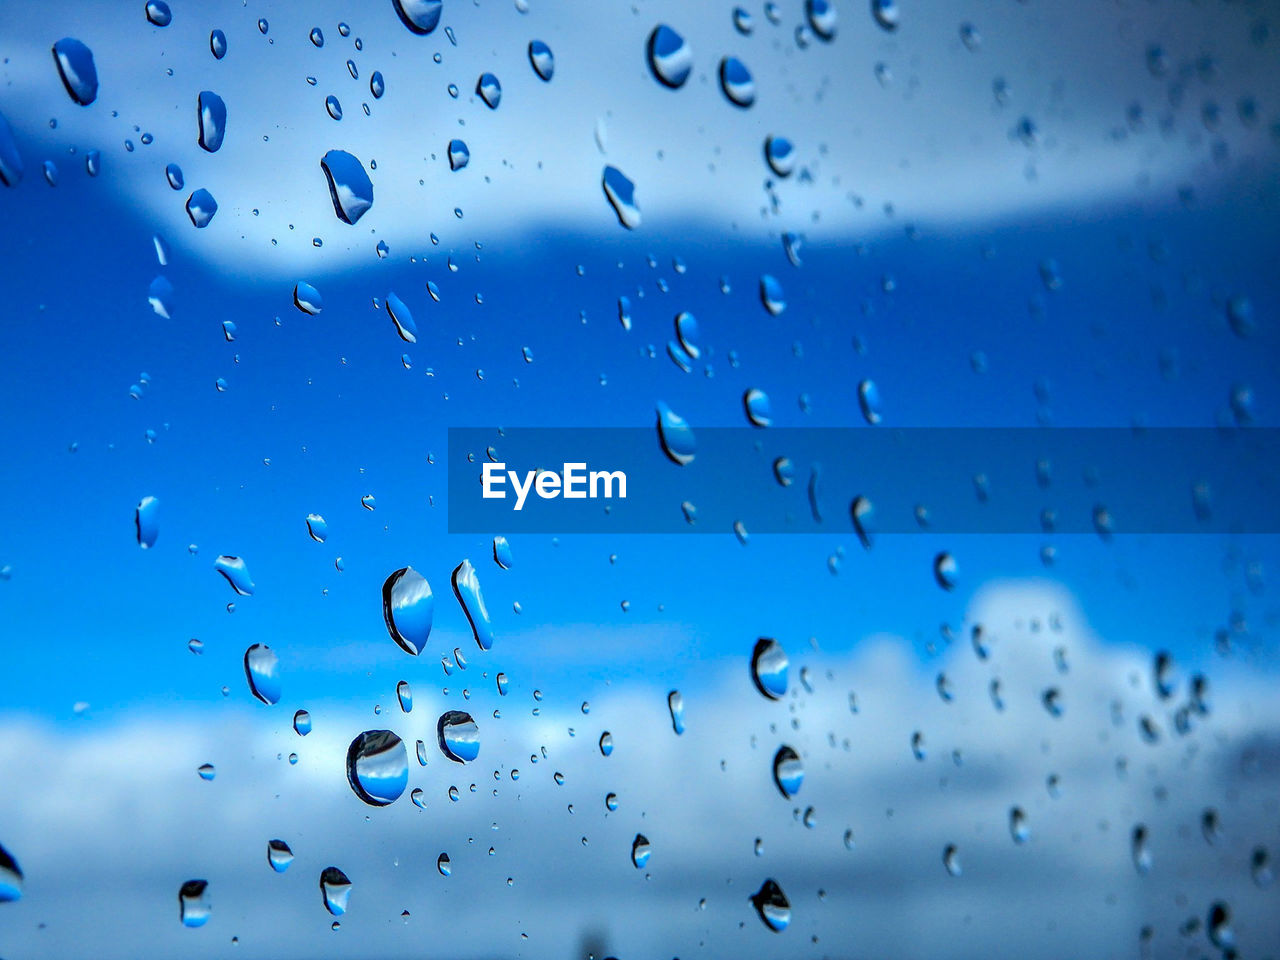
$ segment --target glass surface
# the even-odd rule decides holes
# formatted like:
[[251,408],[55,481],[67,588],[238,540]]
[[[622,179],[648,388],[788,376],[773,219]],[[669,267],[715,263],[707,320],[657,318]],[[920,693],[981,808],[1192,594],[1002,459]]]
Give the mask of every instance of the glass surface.
[[[800,0],[744,4],[666,0],[4,3],[0,31],[0,409],[0,955],[7,957],[541,958],[794,957],[1266,957],[1280,954],[1280,733],[1276,411],[1280,346],[1280,9],[1272,2]],[[558,470],[581,454],[633,464],[627,480],[660,518],[633,528],[604,500],[531,499],[520,523],[462,522],[486,461]],[[1116,447],[1053,448],[1074,435],[1104,437]],[[1041,454],[1014,444],[1061,428]]]

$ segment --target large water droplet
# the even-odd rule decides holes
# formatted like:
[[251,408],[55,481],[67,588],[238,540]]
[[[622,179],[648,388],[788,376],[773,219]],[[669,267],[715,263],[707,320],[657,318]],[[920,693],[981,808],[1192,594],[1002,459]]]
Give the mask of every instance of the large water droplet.
[[307,515],[305,519],[308,533],[311,539],[319,543],[325,542],[327,535],[327,524],[323,517],[318,514],[312,513]]
[[396,328],[397,333],[403,341],[413,344],[417,342],[417,328],[413,317],[408,307],[394,292],[387,294],[385,301],[386,309]]
[[693,431],[686,421],[662,402],[658,402],[656,409],[658,438],[664,452],[674,463],[683,466],[693,461],[696,451],[696,442]]
[[300,736],[306,736],[312,731],[312,718],[308,711],[304,709],[300,709],[295,712],[293,722],[293,726],[296,733]]
[[255,586],[243,559],[235,556],[221,555],[215,561],[214,567],[228,582],[237,595],[244,596],[252,596]]
[[210,35],[210,50],[215,59],[220,60],[225,57],[227,50],[227,39],[225,33],[220,29],[213,29]]
[[644,869],[650,858],[652,850],[650,842],[643,834],[637,833],[633,841],[631,852],[631,859],[636,869]]
[[209,920],[211,908],[207,895],[208,881],[200,879],[183,882],[179,892],[180,910],[180,919],[184,926],[193,928],[202,926]]
[[750,388],[743,394],[743,405],[748,420],[754,427],[769,427],[772,422],[771,406],[768,396],[764,391],[757,388]]
[[806,0],[806,10],[808,21],[814,32],[819,38],[825,41],[829,41],[833,39],[836,33],[837,15],[835,8],[829,0]]
[[440,716],[437,724],[438,744],[445,757],[459,763],[467,763],[475,760],[478,756],[480,746],[478,726],[470,714],[460,711],[449,711]]
[[149,0],[145,6],[145,13],[147,20],[155,26],[162,27],[168,26],[172,19],[171,11],[167,3],[162,0]]
[[204,228],[210,223],[217,211],[218,205],[211,193],[206,189],[200,188],[190,194],[186,203],[186,210],[193,225],[197,228]]
[[0,903],[17,901],[21,897],[24,879],[22,871],[14,858],[4,847],[0,845]]
[[98,91],[98,78],[92,51],[78,39],[67,37],[53,43],[52,51],[61,79],[68,93],[75,102],[81,105],[89,105],[96,99]]
[[451,170],[456,172],[464,168],[468,165],[470,157],[469,149],[464,141],[455,138],[449,141],[447,148],[448,159]]
[[501,101],[502,92],[500,82],[494,74],[486,72],[477,79],[476,92],[490,109],[497,109]]
[[349,783],[356,796],[366,803],[375,806],[384,806],[393,802],[403,794],[408,782],[408,759],[406,749],[401,739],[390,730],[372,730],[359,734],[349,745],[346,758],[346,770]]
[[347,911],[352,884],[345,873],[334,865],[326,868],[321,873],[319,883],[324,905],[331,915],[340,916]]
[[804,780],[804,772],[803,763],[794,749],[785,745],[778,749],[773,760],[773,776],[775,784],[785,798],[790,799],[797,794]]
[[528,56],[532,67],[539,78],[545,82],[549,82],[553,78],[555,64],[553,53],[546,43],[539,40],[529,42],[528,51]]
[[401,20],[408,29],[415,34],[426,35],[433,31],[438,25],[442,14],[443,0],[393,0],[394,7]]
[[773,932],[780,932],[786,929],[791,920],[790,902],[780,887],[773,879],[766,879],[760,888],[750,899],[763,923]]
[[417,655],[424,649],[431,630],[434,612],[434,597],[427,580],[410,567],[404,567],[394,572],[384,581],[382,592],[384,619],[389,633],[394,641],[409,654]]
[[360,161],[347,151],[331,150],[325,154],[320,163],[326,177],[335,213],[341,220],[349,224],[355,224],[372,205],[374,200],[371,180]]
[[650,67],[656,79],[668,88],[677,89],[686,82],[692,69],[693,61],[691,50],[681,35],[665,24],[660,24],[650,33],[647,44],[647,54]]
[[465,558],[454,570],[451,577],[453,590],[469,622],[477,645],[483,650],[489,650],[492,646],[494,638],[491,622],[485,606],[475,569]]
[[290,847],[285,841],[278,839],[273,839],[268,841],[267,852],[269,865],[277,873],[285,872],[293,860],[294,855]]
[[268,646],[261,644],[254,644],[246,650],[244,657],[244,669],[251,692],[256,699],[268,705],[277,703],[281,697],[282,689],[278,657]]
[[323,308],[323,298],[317,288],[310,283],[299,281],[295,286],[293,293],[293,300],[296,307],[301,311],[310,315],[319,314]]
[[789,660],[781,644],[771,638],[761,638],[756,641],[751,660],[752,680],[760,693],[770,700],[782,699],[787,689]]
[[685,731],[684,714],[684,702],[681,693],[677,690],[671,690],[668,695],[667,699],[673,730],[678,736]]
[[720,63],[719,74],[721,88],[728,101],[739,107],[748,109],[755,101],[755,84],[750,72],[742,62],[734,57],[724,57]]
[[370,77],[370,91],[372,96],[376,99],[380,99],[385,93],[385,81],[383,76],[380,71],[375,70]]
[[620,223],[627,229],[635,229],[641,223],[641,213],[635,201],[633,183],[618,168],[606,164],[602,177],[602,188]]
[[207,152],[216,152],[222,144],[225,135],[227,115],[225,103],[218,94],[205,90],[198,94],[198,143]]
[[135,510],[135,525],[137,544],[144,549],[148,549],[153,546],[158,535],[158,507],[159,501],[153,496],[145,496],[138,504]]

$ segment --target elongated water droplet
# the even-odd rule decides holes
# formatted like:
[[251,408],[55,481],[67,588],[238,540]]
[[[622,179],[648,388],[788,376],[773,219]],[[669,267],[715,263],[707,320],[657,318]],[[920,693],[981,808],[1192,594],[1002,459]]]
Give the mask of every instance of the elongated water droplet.
[[341,221],[354,225],[372,205],[374,200],[371,180],[360,161],[347,151],[331,150],[325,154],[320,162],[327,181],[335,213]]
[[700,339],[697,321],[693,314],[687,311],[682,311],[676,315],[674,322],[677,338],[681,347],[688,356],[696,360],[701,356],[701,351],[696,342]]
[[647,43],[647,58],[654,76],[663,85],[672,89],[678,89],[686,82],[692,69],[693,61],[692,52],[682,36],[666,24],[660,24],[650,33]]
[[604,731],[599,738],[599,749],[602,756],[607,757],[611,755],[614,747],[612,735],[609,731]]
[[874,506],[867,496],[859,495],[851,501],[850,514],[855,530],[864,549],[869,549],[873,546],[874,528]]
[[402,680],[397,683],[397,696],[401,708],[404,713],[409,713],[412,709],[412,694],[410,684],[406,681]]
[[327,95],[325,102],[326,111],[331,118],[336,121],[340,121],[343,116],[343,111],[339,99],[334,95]]
[[803,763],[796,751],[789,746],[784,745],[778,749],[773,760],[773,776],[775,784],[785,798],[790,799],[796,795],[801,787],[804,779],[804,770]]
[[1148,842],[1148,831],[1145,825],[1140,824],[1135,826],[1131,834],[1131,855],[1135,868],[1139,874],[1146,874],[1150,871],[1152,860]]
[[312,513],[307,515],[305,519],[308,533],[312,540],[319,543],[324,543],[327,537],[327,524],[323,517],[318,514]]
[[545,82],[550,82],[553,76],[555,67],[554,56],[550,48],[544,41],[534,40],[528,44],[528,56],[532,67],[539,78]]
[[644,869],[650,858],[652,850],[650,842],[643,834],[637,833],[633,841],[631,852],[631,859],[636,869]]
[[722,59],[719,68],[719,74],[721,89],[728,100],[736,106],[747,109],[755,102],[755,86],[754,81],[747,67],[736,57],[729,56]]
[[944,551],[937,554],[934,560],[933,569],[935,580],[942,589],[950,591],[956,586],[958,575],[958,566],[952,554]]
[[186,203],[186,210],[193,225],[200,229],[207,227],[217,212],[218,204],[210,192],[201,187],[190,194]]
[[470,624],[475,641],[482,650],[489,650],[492,646],[494,639],[491,622],[485,606],[475,569],[465,558],[454,570],[451,577],[454,593]]
[[158,535],[158,523],[159,501],[153,496],[146,496],[140,500],[135,510],[135,523],[136,539],[139,546],[144,549],[148,549],[153,546]]
[[743,394],[743,405],[748,420],[754,427],[769,427],[772,422],[771,406],[768,396],[761,390],[757,388],[750,388]]
[[323,48],[324,44],[324,36],[320,27],[313,27],[309,34],[309,39],[316,48]]
[[213,29],[210,35],[210,50],[215,59],[220,60],[224,58],[227,52],[227,39],[225,33],[220,29]]
[[198,879],[186,881],[180,888],[179,894],[180,908],[180,918],[183,925],[190,928],[202,927],[210,917],[211,908],[207,894],[208,884],[206,880]]
[[465,142],[460,139],[453,139],[448,142],[447,152],[450,169],[456,172],[468,166],[470,156],[469,150]]
[[1206,931],[1210,941],[1213,945],[1221,950],[1232,950],[1234,946],[1234,933],[1230,925],[1231,921],[1231,910],[1225,902],[1217,901],[1211,905],[1206,922]]
[[793,463],[788,457],[780,456],[775,459],[773,463],[773,470],[776,482],[783,487],[787,487],[791,485],[794,480],[795,472],[795,468]]
[[1270,856],[1266,847],[1258,846],[1252,851],[1250,861],[1251,875],[1254,882],[1258,887],[1264,889],[1270,886],[1274,880],[1274,874],[1272,869]]
[[760,888],[750,899],[762,922],[772,931],[781,932],[786,929],[791,920],[791,912],[789,900],[774,879],[766,879]]
[[145,6],[145,14],[149,22],[158,27],[165,27],[171,22],[172,16],[169,5],[161,0],[149,0]]
[[1044,708],[1052,717],[1057,718],[1061,717],[1063,713],[1063,708],[1061,694],[1059,689],[1055,687],[1051,687],[1044,690],[1041,697]]
[[498,692],[500,696],[506,696],[508,691],[509,681],[507,675],[504,673],[498,673],[495,679]]
[[878,25],[887,31],[895,31],[899,24],[900,12],[898,7],[897,0],[871,0],[871,12]]
[[470,714],[460,711],[452,710],[441,715],[437,723],[438,745],[445,757],[459,763],[467,763],[475,760],[478,756],[480,746],[478,726]]
[[4,115],[0,113],[0,182],[9,187],[15,186],[21,181],[24,170],[24,166],[12,129]]
[[268,840],[267,855],[269,864],[275,872],[282,873],[286,871],[293,860],[294,855],[290,847],[285,841],[278,839]]
[[438,25],[442,14],[443,0],[393,0],[394,6],[399,17],[406,27],[415,34],[426,35],[433,31]]
[[184,177],[181,168],[175,163],[170,163],[165,167],[166,178],[171,188],[176,191],[181,190],[184,185]]
[[380,99],[385,93],[385,81],[383,76],[380,71],[375,70],[370,77],[370,91],[372,96],[376,99]]
[[21,898],[24,879],[23,873],[13,856],[4,847],[0,845],[0,903],[16,901]]
[[237,595],[244,596],[252,596],[255,586],[243,559],[235,556],[221,555],[215,561],[215,569],[225,578]]
[[1026,843],[1030,838],[1030,830],[1025,812],[1019,806],[1015,806],[1010,809],[1009,818],[1009,828],[1011,836],[1015,843],[1020,845]]
[[771,700],[780,700],[785,694],[787,689],[789,660],[783,647],[773,638],[759,638],[755,645],[751,660],[752,679],[757,689],[762,695]]
[[696,442],[693,431],[687,422],[661,401],[656,406],[658,437],[663,451],[672,462],[683,466],[693,461],[696,451]]
[[293,722],[293,726],[296,733],[300,736],[306,736],[312,731],[312,718],[308,711],[304,709],[300,709],[295,712]]
[[434,613],[434,597],[427,580],[410,567],[404,567],[394,572],[383,582],[382,593],[384,620],[391,638],[406,652],[416,656],[424,649],[431,631]]
[[254,697],[263,703],[270,705],[277,703],[281,697],[282,689],[278,657],[268,646],[261,644],[253,644],[246,651],[244,658],[244,668],[250,690]]
[[324,869],[320,875],[319,884],[324,905],[331,915],[340,916],[344,914],[348,907],[352,884],[345,873],[335,866],[329,866]]
[[617,168],[607,164],[604,169],[602,177],[602,187],[606,197],[615,212],[621,225],[628,229],[634,229],[640,225],[641,213],[635,201],[634,192],[634,183]]
[[506,537],[500,536],[495,536],[493,542],[493,554],[495,562],[502,569],[510,569],[512,565],[512,554],[510,545]]
[[293,293],[293,300],[296,307],[301,311],[310,315],[317,315],[323,310],[323,299],[319,291],[311,284],[300,280],[295,286]]
[[962,872],[957,847],[953,844],[949,844],[944,848],[943,857],[944,866],[950,876],[955,877],[960,877]]
[[873,425],[879,424],[882,419],[880,393],[874,381],[867,379],[860,382],[858,386],[858,398],[862,414],[867,423]]
[[216,152],[222,144],[225,135],[227,116],[225,102],[216,94],[208,90],[198,93],[198,144],[208,152]]
[[350,743],[346,758],[346,770],[349,783],[356,796],[366,803],[375,806],[384,806],[393,802],[403,794],[408,782],[408,763],[407,752],[402,740],[390,730],[371,730],[360,734]]
[[497,109],[501,101],[502,91],[498,78],[493,73],[485,72],[478,78],[475,90],[485,104],[491,109]]
[[448,853],[441,853],[437,859],[437,869],[440,875],[444,877],[450,876],[451,872],[451,861]]
[[806,0],[806,8],[807,18],[813,31],[821,40],[828,41],[832,40],[836,34],[837,20],[837,14],[835,8],[829,0]]
[[678,736],[685,731],[684,714],[684,702],[681,693],[677,690],[671,690],[668,695],[667,699],[673,730]]
[[79,105],[90,105],[98,96],[98,78],[93,55],[89,47],[78,39],[67,37],[53,43],[52,51],[59,74],[69,96]]
[[397,333],[403,341],[413,344],[417,342],[417,328],[413,317],[408,307],[394,292],[386,294],[385,305],[388,314],[394,323]]

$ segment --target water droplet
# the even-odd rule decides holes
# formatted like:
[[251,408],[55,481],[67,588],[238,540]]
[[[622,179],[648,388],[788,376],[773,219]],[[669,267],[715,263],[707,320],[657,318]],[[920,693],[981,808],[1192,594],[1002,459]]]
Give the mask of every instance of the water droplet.
[[498,692],[500,696],[506,696],[507,694],[509,682],[505,673],[498,673],[495,679]]
[[491,109],[497,109],[501,101],[502,92],[500,82],[494,74],[486,72],[478,78],[475,90],[485,104]]
[[837,14],[835,8],[829,0],[806,0],[806,9],[808,21],[815,34],[824,41],[829,41],[833,39],[836,33],[837,21]]
[[935,580],[941,588],[948,591],[955,588],[958,577],[958,566],[952,554],[944,551],[937,554],[934,559],[933,568]]
[[442,14],[443,0],[393,0],[396,11],[404,25],[413,33],[421,35],[430,34],[438,25]]
[[139,546],[144,549],[148,549],[153,546],[158,535],[158,507],[159,501],[153,496],[146,496],[141,499],[135,510],[135,521],[136,539]]
[[786,653],[781,644],[771,638],[759,638],[755,645],[751,660],[752,679],[757,689],[762,695],[771,700],[780,700],[785,694],[787,689],[789,661]]
[[210,763],[204,763],[198,767],[197,772],[201,779],[208,781],[214,780],[216,775],[216,769],[214,765]]
[[738,107],[749,108],[755,101],[755,84],[749,71],[739,59],[730,56],[722,59],[719,68],[719,76],[722,91],[728,100]]
[[893,32],[899,25],[900,12],[898,7],[897,0],[871,0],[871,12],[878,25],[887,31]]
[[477,758],[480,746],[478,730],[478,726],[470,714],[460,711],[449,711],[440,716],[437,724],[438,744],[445,757],[459,763],[465,763],[473,761]]
[[1250,862],[1252,879],[1259,888],[1268,888],[1274,880],[1274,874],[1272,869],[1268,850],[1262,846],[1258,846],[1252,852]]
[[674,732],[679,735],[685,731],[684,716],[684,704],[682,694],[677,690],[671,690],[667,698],[670,716]]
[[336,96],[332,95],[327,95],[325,102],[326,111],[331,118],[336,121],[340,121],[343,116],[343,112],[340,102]]
[[145,6],[145,13],[147,20],[155,26],[162,27],[168,26],[172,19],[171,11],[167,3],[162,0],[149,0]]
[[652,850],[649,840],[642,834],[637,833],[633,841],[631,852],[631,859],[636,869],[644,869],[650,858]]
[[858,386],[858,397],[862,415],[868,424],[877,425],[882,421],[882,406],[879,391],[874,381],[867,379],[860,382]]
[[675,327],[677,338],[681,347],[688,356],[697,360],[701,355],[701,351],[697,344],[697,340],[700,339],[697,321],[693,314],[687,311],[681,311],[675,318]]
[[101,159],[101,153],[97,150],[89,150],[86,154],[86,171],[89,177],[97,177],[100,171]]
[[211,52],[215,59],[220,60],[225,57],[227,50],[227,39],[225,33],[220,29],[215,29],[211,31],[209,43]]
[[450,876],[451,872],[451,862],[447,853],[442,853],[438,856],[437,863],[437,869],[441,876],[446,877]]
[[379,99],[385,94],[385,81],[383,75],[378,71],[374,71],[370,77],[370,92],[375,99]]
[[1145,825],[1140,824],[1134,827],[1131,836],[1131,854],[1134,865],[1139,874],[1148,874],[1151,868],[1152,860],[1148,842],[1148,831]]
[[346,757],[346,770],[349,783],[356,796],[369,805],[384,806],[393,802],[403,794],[408,782],[408,761],[406,749],[401,739],[390,730],[370,730],[360,734],[350,743]]
[[743,394],[743,405],[748,420],[754,427],[767,427],[772,424],[771,406],[768,396],[761,390],[757,388],[750,388]]
[[605,802],[606,809],[614,813],[618,808],[619,805],[617,795],[611,792],[606,795]]
[[175,163],[171,163],[166,166],[165,171],[167,180],[171,188],[176,191],[182,189],[184,185],[184,176],[179,166]]
[[180,918],[183,925],[192,928],[203,926],[210,918],[211,907],[207,897],[208,881],[202,880],[190,880],[183,883],[179,891],[180,911]]
[[606,757],[610,756],[613,751],[614,746],[612,736],[610,732],[606,731],[601,734],[599,741],[599,749],[602,756]]
[[268,840],[267,850],[268,862],[272,869],[277,873],[282,873],[286,871],[293,860],[294,855],[290,847],[285,841],[278,839]]
[[957,847],[953,844],[949,844],[944,848],[943,855],[943,862],[948,874],[953,877],[959,877],[962,873]]
[[777,482],[780,486],[787,487],[791,485],[794,479],[795,471],[794,465],[789,457],[781,456],[774,460],[773,465],[774,476]]
[[198,144],[208,152],[216,152],[222,144],[225,135],[227,116],[226,106],[221,97],[210,91],[205,90],[198,93]]
[[257,22],[258,29],[262,35],[266,35],[269,30],[269,22],[264,18],[259,18]]
[[1239,294],[1229,296],[1226,302],[1225,309],[1228,322],[1231,329],[1238,337],[1245,338],[1256,332],[1256,323],[1253,306],[1249,297]]
[[282,691],[278,656],[265,644],[253,644],[246,651],[244,658],[244,668],[250,691],[254,697],[263,703],[270,705],[277,703],[281,697]]
[[602,188],[621,225],[628,229],[635,229],[641,223],[641,213],[634,199],[634,184],[618,168],[606,164],[602,177]]
[[340,916],[344,914],[348,907],[352,884],[345,873],[335,866],[325,867],[320,876],[319,883],[324,905],[330,914],[334,916]]
[[693,431],[686,421],[662,402],[658,402],[656,409],[658,438],[664,452],[674,463],[683,466],[693,461],[696,451],[696,442]]
[[354,225],[372,205],[374,200],[371,180],[360,161],[348,152],[340,150],[329,150],[320,161],[326,177],[335,213],[341,221]]
[[765,141],[764,150],[767,163],[776,175],[783,178],[787,177],[793,172],[795,164],[795,155],[792,143],[787,138],[776,136],[769,136]]
[[416,656],[424,649],[431,630],[434,612],[434,597],[427,580],[410,567],[404,567],[394,572],[383,582],[382,593],[384,619],[390,636],[405,652]]
[[403,341],[412,344],[417,342],[417,328],[408,306],[392,291],[386,295],[385,307],[396,328],[397,333]]
[[217,212],[218,206],[216,201],[207,189],[201,188],[190,194],[186,203],[186,210],[193,225],[197,228],[203,228],[207,226]]
[[97,98],[98,88],[98,78],[92,50],[78,39],[67,37],[53,43],[52,51],[59,74],[69,96],[79,105],[89,105]]
[[935,681],[935,687],[941,699],[945,702],[951,702],[954,698],[954,693],[950,681],[944,672],[939,672]]
[[215,561],[214,567],[228,582],[237,595],[248,596],[252,595],[255,587],[245,563],[241,558],[235,556],[221,555]]
[[923,732],[917,731],[912,734],[911,741],[911,748],[914,758],[918,761],[923,761],[926,757],[925,742]]
[[1026,843],[1030,838],[1030,830],[1025,812],[1019,806],[1015,806],[1010,809],[1009,818],[1009,828],[1011,836],[1015,843],[1020,845]]
[[1230,926],[1231,918],[1230,909],[1225,902],[1219,901],[1212,904],[1207,917],[1206,929],[1210,942],[1222,951],[1233,950],[1234,946],[1234,933]]
[[1063,713],[1063,708],[1061,694],[1060,690],[1055,687],[1051,687],[1044,690],[1041,697],[1042,703],[1045,709],[1052,717],[1057,718],[1061,717]]
[[763,923],[773,932],[781,932],[786,929],[791,920],[790,903],[780,886],[772,879],[766,879],[760,888],[750,899]]
[[656,79],[665,86],[672,89],[678,89],[687,81],[693,65],[692,51],[681,35],[665,24],[660,24],[650,33],[647,43],[647,54],[649,65]]
[[754,26],[752,15],[744,8],[739,6],[734,8],[733,13],[733,23],[738,32],[743,35],[749,35],[752,33]]
[[293,300],[296,307],[301,311],[310,315],[319,314],[323,308],[323,299],[319,291],[310,283],[299,281],[295,286],[293,293]]
[[481,650],[489,650],[492,646],[494,638],[491,622],[485,606],[475,569],[465,558],[453,571],[451,578],[454,593],[470,624],[475,641]]
[[412,694],[410,686],[407,681],[402,680],[398,682],[396,691],[400,706],[403,712],[408,714],[412,709]]
[[778,749],[773,760],[773,776],[775,784],[784,797],[790,800],[797,794],[804,780],[804,767],[800,757],[792,747],[784,745]]
[[512,565],[512,554],[510,545],[506,537],[498,535],[493,538],[493,556],[496,564],[502,569],[510,569]]
[[449,164],[452,171],[459,171],[468,165],[470,157],[469,150],[465,142],[460,139],[453,139],[448,142],[447,151]]
[[539,40],[529,42],[528,49],[528,56],[532,67],[539,78],[545,82],[551,81],[554,73],[554,55],[547,44]]
[[319,514],[311,513],[306,516],[306,524],[308,533],[311,539],[316,542],[321,543],[325,542],[327,535],[327,524],[323,517]]
[[306,736],[312,731],[312,718],[308,711],[304,709],[300,709],[295,712],[293,722],[293,726],[296,733],[300,736]]
[[312,28],[309,34],[309,39],[316,48],[323,48],[324,44],[324,37],[321,29],[319,26]]

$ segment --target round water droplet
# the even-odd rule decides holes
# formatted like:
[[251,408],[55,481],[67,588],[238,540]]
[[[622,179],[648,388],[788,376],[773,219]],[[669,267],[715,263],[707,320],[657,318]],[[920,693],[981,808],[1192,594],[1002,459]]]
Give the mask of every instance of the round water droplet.
[[528,49],[528,56],[532,67],[539,78],[545,82],[551,81],[554,73],[554,55],[547,44],[539,40],[529,42]]
[[898,7],[897,0],[871,0],[871,12],[877,24],[885,30],[891,32],[896,30],[899,24],[900,12]]
[[340,916],[344,914],[348,907],[352,884],[345,873],[335,866],[329,866],[324,869],[320,875],[319,884],[324,905],[330,914],[334,916]]
[[205,763],[198,767],[197,772],[201,779],[208,781],[214,780],[216,776],[216,769],[214,765],[210,763]]
[[693,431],[687,422],[664,403],[659,401],[656,408],[658,437],[663,451],[672,462],[683,466],[693,461],[696,451],[696,442]]
[[215,29],[211,31],[209,44],[211,52],[215,59],[220,60],[225,57],[227,50],[227,39],[225,33],[220,29]]
[[500,83],[494,74],[486,72],[478,78],[475,90],[485,104],[491,109],[497,109],[501,101],[502,92]]
[[331,150],[325,154],[320,163],[327,181],[334,210],[339,219],[349,224],[355,224],[372,205],[374,200],[371,180],[360,161],[347,151]]
[[804,777],[803,763],[794,749],[785,745],[778,749],[773,760],[773,776],[775,784],[785,798],[790,799],[796,795],[801,787]]
[[447,151],[449,164],[452,171],[459,171],[468,165],[470,157],[469,149],[464,141],[460,139],[453,139],[448,142]]
[[407,752],[401,739],[389,730],[371,730],[360,734],[349,745],[346,760],[346,770],[349,783],[356,796],[366,803],[375,806],[385,806],[399,798],[407,787],[408,777],[408,763]]
[[758,691],[770,700],[779,700],[785,695],[787,688],[789,661],[786,653],[781,644],[771,638],[761,638],[756,641],[751,660],[752,679]]
[[474,761],[478,756],[480,744],[477,724],[470,714],[460,711],[448,711],[439,718],[437,725],[438,742],[441,752],[449,759],[459,763]]
[[209,883],[205,880],[187,880],[180,888],[179,894],[180,910],[180,918],[183,925],[190,928],[201,927],[207,922],[210,916],[211,908],[207,893]]
[[135,509],[135,529],[137,544],[143,549],[148,549],[155,544],[158,534],[158,508],[159,501],[154,496],[146,496],[141,499]]
[[754,427],[769,427],[772,422],[771,405],[768,397],[763,390],[756,388],[750,388],[743,394],[743,405],[748,420]]
[[651,845],[648,839],[642,834],[637,833],[633,841],[631,852],[631,859],[636,869],[644,869],[650,859],[651,853]]
[[438,25],[442,14],[443,0],[393,0],[394,7],[401,20],[408,29],[415,34],[426,35],[433,31]]
[[605,802],[606,809],[614,813],[618,808],[619,805],[617,795],[611,792],[606,795]]
[[79,105],[90,105],[98,96],[98,78],[92,51],[78,39],[67,37],[53,43],[52,52],[60,77],[69,96]]
[[210,91],[205,90],[198,94],[197,114],[198,122],[198,144],[208,152],[216,152],[222,144],[225,136],[227,117],[227,112],[225,104],[221,97]]
[[293,859],[294,855],[290,847],[285,841],[278,839],[268,840],[267,850],[268,862],[272,869],[279,874],[287,870]]
[[186,210],[190,220],[195,227],[201,229],[207,227],[216,213],[218,208],[217,202],[208,190],[201,188],[190,194],[186,203]]
[[322,48],[324,45],[324,37],[321,28],[317,26],[310,31],[309,38],[313,45],[317,48]]
[[168,4],[160,0],[150,0],[145,5],[145,13],[147,20],[155,26],[162,27],[169,25],[172,19],[172,14]]
[[250,691],[254,697],[263,703],[270,705],[277,703],[281,697],[282,689],[278,657],[268,646],[261,644],[254,644],[247,649],[244,658],[244,668]]
[[634,229],[640,225],[642,215],[634,198],[634,183],[617,168],[606,164],[602,177],[602,188],[621,225],[628,229]]
[[755,84],[750,72],[740,60],[730,56],[722,59],[719,68],[720,87],[728,100],[736,106],[748,109],[755,101]]
[[672,89],[678,89],[686,82],[692,69],[693,61],[692,52],[682,36],[666,24],[660,24],[650,33],[647,43],[647,59],[654,76],[663,85]]
[[775,479],[780,486],[787,487],[791,485],[794,480],[795,470],[794,464],[788,457],[780,456],[773,461],[773,468]]
[[492,647],[494,636],[490,619],[483,598],[475,569],[465,558],[453,571],[451,578],[454,593],[468,620],[476,643],[483,650],[488,650]]
[[767,879],[756,893],[751,897],[751,901],[763,923],[773,932],[781,932],[786,929],[791,920],[790,902],[780,887],[773,879]]
[[394,572],[385,580],[382,590],[384,620],[391,638],[406,652],[416,656],[423,650],[430,634],[434,613],[434,598],[427,580],[410,567],[404,567]]
[[300,709],[295,712],[293,722],[293,726],[296,733],[300,736],[306,736],[312,731],[312,718],[308,711],[304,709]]
[[678,736],[685,731],[684,714],[684,702],[681,693],[677,690],[671,690],[668,695],[667,699],[673,730]]

